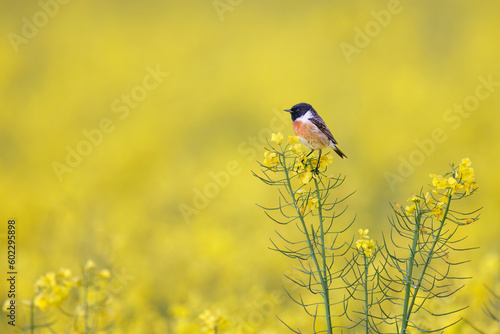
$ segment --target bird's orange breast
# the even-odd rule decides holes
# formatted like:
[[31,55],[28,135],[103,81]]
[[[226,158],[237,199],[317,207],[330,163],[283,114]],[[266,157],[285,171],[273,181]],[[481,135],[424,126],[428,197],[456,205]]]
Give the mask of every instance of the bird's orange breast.
[[294,121],[293,124],[293,128],[296,135],[306,138],[314,136],[319,132],[317,128],[314,124],[310,122]]
[[320,131],[314,124],[310,122],[294,121],[293,124],[293,129],[296,135],[300,137],[303,143],[311,149],[322,149],[330,146],[330,142],[327,136]]

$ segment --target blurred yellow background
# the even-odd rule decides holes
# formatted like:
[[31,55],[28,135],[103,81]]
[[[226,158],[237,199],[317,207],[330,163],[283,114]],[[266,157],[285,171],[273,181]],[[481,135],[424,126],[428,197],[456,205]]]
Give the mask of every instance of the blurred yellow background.
[[[291,119],[282,110],[300,102],[310,102],[323,117],[349,159],[335,159],[330,171],[347,175],[345,191],[358,191],[349,201],[349,216],[358,215],[350,233],[354,235],[359,227],[370,228],[374,240],[389,229],[390,202],[404,203],[411,193],[431,182],[427,174],[448,171],[447,164],[469,156],[475,169],[479,190],[466,204],[473,208],[484,206],[480,220],[466,230],[470,237],[462,245],[482,247],[468,253],[449,254],[459,260],[472,259],[462,270],[474,276],[461,293],[471,306],[462,316],[482,318],[481,307],[489,296],[482,283],[499,288],[499,249],[500,179],[497,165],[500,161],[499,138],[500,77],[499,2],[486,1],[317,1],[313,2],[212,0],[183,2],[67,1],[47,0],[24,2],[1,1],[0,25],[3,37],[0,46],[0,151],[2,159],[0,185],[2,272],[6,271],[7,220],[15,218],[18,226],[18,300],[32,298],[37,277],[63,266],[77,273],[89,257],[102,267],[112,268],[116,283],[116,321],[112,333],[199,333],[197,316],[205,310],[220,310],[240,332],[283,333],[288,331],[275,317],[275,313],[310,332],[311,320],[281,292],[282,276],[294,264],[268,249],[275,226],[255,204],[274,204],[277,194],[252,176],[251,170],[258,170],[266,140],[273,131],[292,135]],[[462,323],[448,333],[472,333],[471,328]],[[2,319],[0,333],[13,331]],[[19,326],[26,317],[26,310],[18,310]],[[2,278],[0,291],[7,290]]]

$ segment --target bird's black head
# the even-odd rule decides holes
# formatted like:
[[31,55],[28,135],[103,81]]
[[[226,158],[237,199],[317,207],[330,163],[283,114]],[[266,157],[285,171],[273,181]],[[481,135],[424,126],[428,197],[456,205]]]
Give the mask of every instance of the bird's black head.
[[300,103],[295,105],[290,109],[283,110],[291,113],[292,120],[294,120],[302,116],[308,112],[309,111],[315,112],[313,108],[310,104],[306,103]]

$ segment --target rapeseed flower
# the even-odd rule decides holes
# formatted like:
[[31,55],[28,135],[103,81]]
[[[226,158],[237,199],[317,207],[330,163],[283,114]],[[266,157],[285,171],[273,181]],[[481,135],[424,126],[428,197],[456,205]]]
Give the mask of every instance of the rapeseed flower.
[[100,278],[109,279],[111,276],[111,272],[107,269],[103,269],[99,271],[98,275]]
[[302,173],[298,175],[298,176],[300,180],[301,184],[307,184],[312,179],[313,175],[311,171],[306,171]]
[[306,212],[307,208],[310,211],[314,210],[314,209],[319,207],[318,197],[313,197],[308,199],[307,203],[305,203],[301,206],[300,211],[302,215]]
[[413,194],[412,195],[408,200],[409,201],[416,202],[420,202],[420,198]]
[[297,136],[288,136],[288,143],[289,145],[294,143],[298,143],[299,141],[299,137]]
[[304,153],[303,150],[303,146],[300,144],[295,144],[290,146],[289,150],[296,155],[302,155]]
[[[322,155],[320,159],[320,163],[318,167],[323,168],[329,165],[333,162],[333,157],[330,155]],[[315,157],[314,159],[311,159],[311,164],[314,166],[316,166],[318,161]]]
[[300,189],[296,191],[294,195],[294,196],[296,200],[298,199],[305,193],[304,190]]
[[277,143],[279,146],[282,142],[284,137],[282,133],[280,132],[276,133],[278,134],[274,133],[272,135],[271,141]]
[[227,327],[228,322],[226,318],[222,316],[219,310],[214,313],[206,309],[199,317],[201,322],[200,326],[202,333],[207,334],[213,334],[218,333],[218,331]]
[[406,216],[413,216],[415,214],[416,210],[416,205],[414,204],[410,206],[406,206],[405,208],[405,212]]
[[53,272],[49,272],[38,279],[35,283],[35,296],[33,300],[35,306],[41,310],[45,310],[50,306],[59,307],[68,296],[74,285],[72,282],[73,278],[70,270],[62,268],[57,273]]
[[318,198],[315,197],[310,199],[309,200],[307,204],[310,211],[311,211],[319,206]]
[[93,260],[89,259],[84,266],[84,270],[87,271],[91,270],[95,268],[95,262]]
[[469,195],[471,191],[477,188],[477,183],[474,181],[475,177],[474,170],[471,166],[471,162],[469,158],[464,158],[459,165],[458,169],[453,172],[453,176],[445,177],[440,175],[432,174],[428,175],[433,178],[432,183],[436,190],[446,189],[445,194],[448,195],[452,195],[458,191],[464,191],[465,195]]
[[375,249],[375,242],[371,239],[370,239],[368,235],[369,231],[368,229],[359,229],[358,232],[360,235],[360,239],[356,241],[356,248],[363,251],[364,255],[368,257],[372,257],[374,253]]
[[268,167],[275,167],[279,164],[279,160],[277,152],[265,151],[264,156],[264,164]]
[[437,189],[444,189],[448,186],[448,182],[447,179],[440,175],[432,174],[428,175],[433,178],[432,182],[433,186]]

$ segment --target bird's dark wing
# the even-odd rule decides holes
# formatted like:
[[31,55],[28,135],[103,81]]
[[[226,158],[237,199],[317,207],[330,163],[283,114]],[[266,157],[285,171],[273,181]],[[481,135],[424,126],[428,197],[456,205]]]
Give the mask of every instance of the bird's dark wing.
[[338,144],[336,140],[334,138],[331,132],[326,125],[319,115],[318,114],[317,118],[311,118],[310,121],[322,132],[326,135],[331,142],[336,145]]

